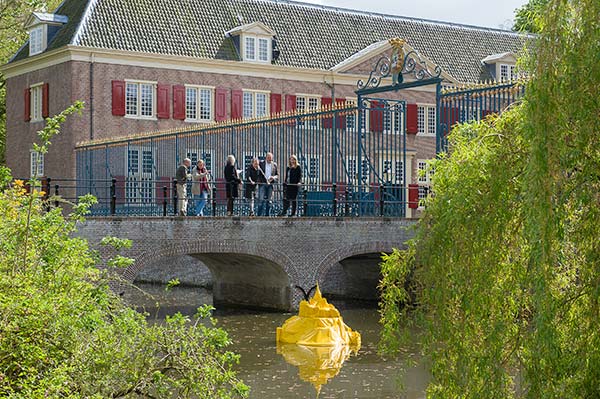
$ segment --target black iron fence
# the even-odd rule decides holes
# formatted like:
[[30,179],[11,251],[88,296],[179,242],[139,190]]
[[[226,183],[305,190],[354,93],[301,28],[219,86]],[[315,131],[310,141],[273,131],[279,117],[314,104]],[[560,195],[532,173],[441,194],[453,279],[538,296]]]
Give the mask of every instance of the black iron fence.
[[[207,183],[209,189],[205,199],[202,195],[192,196],[191,181],[186,184],[187,195],[179,199],[176,180],[168,181],[145,181],[127,180],[120,182],[115,179],[91,181],[87,180],[42,178],[38,189],[44,191],[48,206],[67,207],[69,203],[76,203],[82,193],[95,195],[98,203],[91,208],[91,216],[181,216],[182,205],[186,216],[197,216],[198,203],[204,199],[202,213],[204,217],[227,216],[227,204],[226,183],[211,181]],[[362,191],[358,191],[358,187],[334,184],[298,184],[296,198],[291,198],[286,184],[274,183],[271,198],[260,198],[258,186],[250,195],[245,195],[247,191],[243,183],[238,186],[239,197],[233,198],[233,216],[283,216],[284,199],[289,199],[290,205],[284,216],[311,217],[406,217],[408,209],[419,207],[419,186],[415,184],[407,186],[391,184],[372,185]],[[157,195],[151,199],[133,191],[144,190],[144,184],[151,184],[157,191]],[[263,208],[269,207],[269,215],[258,212],[264,200]],[[124,189],[127,185],[131,188],[129,192]],[[295,214],[291,213],[295,207]]]

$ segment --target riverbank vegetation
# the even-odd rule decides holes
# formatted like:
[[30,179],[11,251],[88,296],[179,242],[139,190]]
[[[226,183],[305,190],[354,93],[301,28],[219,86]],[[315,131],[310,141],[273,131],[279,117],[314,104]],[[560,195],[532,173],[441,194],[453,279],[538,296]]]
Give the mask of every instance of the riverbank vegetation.
[[[31,399],[41,398],[234,398],[247,396],[248,388],[237,379],[232,368],[239,357],[225,349],[231,343],[226,332],[215,326],[208,307],[201,308],[193,321],[179,314],[167,318],[166,323],[148,324],[145,316],[126,306],[109,287],[109,277],[115,273],[113,269],[130,264],[132,260],[117,256],[102,270],[96,266],[99,256],[88,247],[87,241],[72,236],[77,224],[96,199],[84,196],[65,218],[60,207],[49,207],[55,199],[45,200],[44,192],[30,189],[40,182],[13,182],[7,168],[1,168],[0,173],[0,397]],[[34,150],[45,153],[52,137],[58,133],[60,125],[69,115],[82,109],[83,104],[78,103],[48,121]],[[111,238],[103,241],[116,247],[130,245],[127,241]]]
[[533,56],[527,61],[530,77],[524,100],[500,116],[455,128],[450,136],[451,150],[431,164],[435,169],[434,196],[428,200],[426,212],[407,251],[398,251],[385,259],[383,266],[381,318],[383,324],[382,349],[389,354],[401,352],[414,326],[423,328],[423,351],[429,358],[432,377],[427,396],[435,398],[581,398],[600,397],[600,184],[600,3],[596,0],[550,0],[536,23],[542,33],[533,45]]

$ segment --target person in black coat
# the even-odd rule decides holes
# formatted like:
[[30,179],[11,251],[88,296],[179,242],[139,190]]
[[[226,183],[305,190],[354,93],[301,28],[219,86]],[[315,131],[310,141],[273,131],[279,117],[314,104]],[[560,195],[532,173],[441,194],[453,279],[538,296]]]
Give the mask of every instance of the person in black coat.
[[238,186],[242,181],[239,179],[237,171],[235,167],[235,158],[232,154],[227,157],[227,163],[224,170],[224,175],[226,182],[227,211],[227,216],[232,216],[233,212],[234,198],[238,198]]
[[286,169],[284,184],[284,191],[283,208],[279,215],[280,216],[286,215],[291,203],[291,212],[290,216],[295,216],[297,208],[297,197],[302,178],[302,171],[298,163],[298,159],[295,155],[291,155],[289,161],[288,167]]
[[257,182],[259,177],[259,162],[258,158],[253,158],[251,163],[248,167],[245,173],[245,184],[244,197],[248,200],[249,204],[249,216],[254,216],[254,206],[255,194],[257,186]]

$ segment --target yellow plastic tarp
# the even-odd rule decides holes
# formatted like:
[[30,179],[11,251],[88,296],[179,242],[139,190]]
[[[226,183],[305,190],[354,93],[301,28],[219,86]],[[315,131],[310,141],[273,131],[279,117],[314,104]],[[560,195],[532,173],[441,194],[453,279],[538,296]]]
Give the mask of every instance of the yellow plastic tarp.
[[324,346],[347,345],[354,347],[360,347],[361,339],[360,334],[354,331],[344,323],[339,311],[324,298],[322,296],[318,286],[317,287],[314,296],[308,301],[304,300],[300,302],[299,314],[286,320],[282,327],[278,327],[276,332],[277,342],[286,343],[290,343],[308,346]]

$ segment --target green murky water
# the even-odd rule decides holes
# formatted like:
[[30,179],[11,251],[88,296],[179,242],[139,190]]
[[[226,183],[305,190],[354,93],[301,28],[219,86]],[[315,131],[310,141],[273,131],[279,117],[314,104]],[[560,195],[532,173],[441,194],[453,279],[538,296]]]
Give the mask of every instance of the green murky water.
[[[358,354],[350,356],[339,369],[335,368],[329,370],[329,379],[321,388],[319,399],[366,398],[399,398],[410,399],[423,398],[429,376],[418,355],[414,352],[399,360],[387,360],[377,356],[376,349],[379,331],[377,309],[371,304],[346,302],[333,300],[333,304],[338,308],[347,324],[362,334],[362,346]],[[251,398],[263,399],[314,398],[318,396],[315,387],[307,380],[311,378],[309,371],[287,363],[283,356],[276,351],[275,332],[292,313],[270,313],[254,311],[224,310],[217,309],[215,314],[220,326],[228,331],[234,343],[231,349],[241,355],[238,374],[251,388]],[[124,298],[134,306],[144,308],[152,315],[160,318],[178,311],[191,316],[201,304],[212,303],[212,295],[210,291],[200,288],[178,287],[167,293],[163,287],[148,285],[138,285],[155,298],[147,298],[137,290],[128,290]],[[157,300],[160,305],[158,312],[153,305]]]

